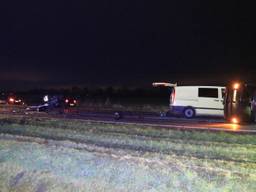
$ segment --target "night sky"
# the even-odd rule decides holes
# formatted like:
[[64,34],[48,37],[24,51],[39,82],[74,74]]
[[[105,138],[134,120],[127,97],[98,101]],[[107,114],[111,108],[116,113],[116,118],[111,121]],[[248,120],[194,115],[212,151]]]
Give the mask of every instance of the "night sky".
[[193,83],[222,84],[232,79],[248,78],[256,81],[256,71],[255,6],[235,1],[223,1],[219,4],[215,1],[207,1],[175,0],[169,1],[135,0],[123,1],[119,0],[113,1],[100,0],[62,1],[32,1],[11,1],[1,13],[2,21],[0,35],[0,87],[5,88],[21,89],[49,87],[82,86],[145,86],[150,85],[152,81],[174,81],[180,83]]

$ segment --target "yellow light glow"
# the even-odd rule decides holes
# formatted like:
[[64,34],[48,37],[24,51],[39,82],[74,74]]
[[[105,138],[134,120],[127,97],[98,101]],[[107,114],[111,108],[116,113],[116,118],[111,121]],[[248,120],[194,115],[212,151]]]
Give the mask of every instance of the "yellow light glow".
[[234,83],[233,88],[235,89],[239,89],[240,85],[239,83]]
[[231,120],[232,123],[234,124],[238,124],[239,122],[239,120],[235,117],[234,116]]
[[232,124],[231,126],[232,130],[235,130],[239,129],[239,125],[235,124]]
[[237,90],[234,90],[233,97],[233,102],[236,102],[237,98]]

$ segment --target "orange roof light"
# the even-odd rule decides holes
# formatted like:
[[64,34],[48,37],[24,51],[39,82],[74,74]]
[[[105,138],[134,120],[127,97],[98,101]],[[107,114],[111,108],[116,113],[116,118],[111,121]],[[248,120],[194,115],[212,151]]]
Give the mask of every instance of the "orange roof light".
[[239,89],[240,85],[239,83],[234,83],[233,88],[235,89]]

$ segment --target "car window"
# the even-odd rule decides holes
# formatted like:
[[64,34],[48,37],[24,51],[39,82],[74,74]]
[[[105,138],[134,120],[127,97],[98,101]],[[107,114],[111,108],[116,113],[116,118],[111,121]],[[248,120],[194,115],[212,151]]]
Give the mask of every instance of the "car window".
[[198,96],[201,97],[214,98],[218,98],[218,89],[216,88],[199,88]]

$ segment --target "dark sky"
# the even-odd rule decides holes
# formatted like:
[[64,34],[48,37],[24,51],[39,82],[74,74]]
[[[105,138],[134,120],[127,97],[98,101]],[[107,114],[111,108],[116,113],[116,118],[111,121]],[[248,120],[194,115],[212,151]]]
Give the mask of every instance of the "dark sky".
[[160,80],[197,83],[201,82],[214,83],[222,83],[233,78],[254,78],[256,71],[255,8],[251,5],[237,1],[227,1],[219,3],[212,1],[174,0],[170,1],[135,0],[123,1],[119,0],[113,1],[100,0],[62,1],[10,1],[1,13],[2,21],[0,35],[0,86],[4,88],[31,88],[80,85],[104,85],[111,86],[122,85],[143,86],[148,85],[155,80]]

